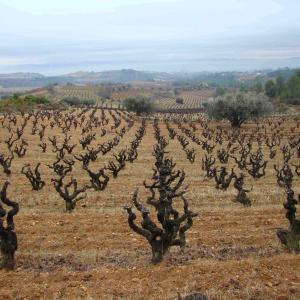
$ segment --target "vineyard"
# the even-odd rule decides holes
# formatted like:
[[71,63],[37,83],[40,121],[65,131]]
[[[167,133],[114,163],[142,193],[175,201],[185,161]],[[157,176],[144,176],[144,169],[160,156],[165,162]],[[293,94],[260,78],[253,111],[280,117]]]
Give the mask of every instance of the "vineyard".
[[[51,92],[44,90],[33,92],[33,94],[39,96],[43,95],[51,99],[55,102],[59,102],[64,99],[74,97],[83,100],[93,100],[97,104],[105,108],[121,108],[124,100],[128,98],[142,96],[150,98],[155,104],[156,108],[160,111],[191,110],[201,110],[203,107],[203,103],[210,99],[214,96],[214,89],[206,89],[195,91],[181,91],[177,96],[172,92],[168,86],[142,86],[112,85],[111,87],[105,86],[89,85],[91,86],[79,86],[67,85],[65,86],[56,86]],[[176,99],[181,98],[183,103],[177,103]]]
[[72,97],[76,97],[80,99],[81,100],[94,100],[97,102],[101,103],[101,97],[97,95],[98,89],[95,87],[89,86],[91,87],[79,87],[69,86],[66,86],[62,87],[58,87],[55,89],[55,93],[53,99],[57,102],[64,98]]
[[185,109],[194,110],[201,110],[203,107],[203,103],[213,97],[214,91],[212,90],[202,90],[198,91],[183,91],[179,96],[183,101],[183,103],[176,103],[176,98],[161,98],[158,102],[158,104],[159,108],[166,111],[171,110],[187,110]]
[[[0,299],[300,299],[300,219],[297,209],[300,199],[300,118],[291,116],[266,118],[256,123],[247,123],[239,129],[232,129],[227,122],[212,122],[202,113],[188,114],[158,113],[147,116],[138,116],[124,111],[95,107],[52,111],[40,110],[29,113],[7,113],[0,116],[0,267]],[[162,108],[169,110],[181,108],[200,108],[203,102],[212,96],[212,91],[188,91],[180,93],[184,104],[177,104],[174,98],[157,98]],[[101,101],[98,91],[91,87],[66,87],[55,90],[54,98],[77,97]],[[111,98],[115,103],[130,95],[130,91],[117,91]]]

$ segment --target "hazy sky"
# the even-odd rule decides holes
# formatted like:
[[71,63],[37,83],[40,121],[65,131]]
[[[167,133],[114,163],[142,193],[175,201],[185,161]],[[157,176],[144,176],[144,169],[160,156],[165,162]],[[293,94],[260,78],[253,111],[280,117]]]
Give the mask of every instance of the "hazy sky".
[[91,0],[0,0],[0,72],[30,71],[48,74],[65,73],[78,70],[98,70],[133,68],[142,70],[175,71],[236,70],[271,68],[290,66],[300,66],[300,0]]

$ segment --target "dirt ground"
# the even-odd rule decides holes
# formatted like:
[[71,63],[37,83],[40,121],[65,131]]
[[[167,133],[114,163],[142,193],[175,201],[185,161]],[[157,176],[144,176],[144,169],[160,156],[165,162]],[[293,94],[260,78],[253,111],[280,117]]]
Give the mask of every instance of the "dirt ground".
[[[31,124],[26,128],[24,138],[29,144],[28,151],[24,158],[17,158],[13,161],[8,196],[20,204],[20,212],[15,218],[16,232],[18,236],[19,248],[16,253],[16,266],[14,271],[0,271],[0,299],[176,299],[178,291],[183,295],[195,292],[200,292],[207,295],[209,299],[300,299],[300,256],[289,253],[279,242],[276,236],[276,228],[287,228],[288,224],[282,204],[285,199],[284,190],[277,185],[273,164],[281,164],[280,150],[276,157],[268,163],[266,176],[256,181],[249,177],[245,180],[247,188],[253,186],[253,191],[249,195],[253,204],[250,209],[233,202],[236,191],[231,187],[226,191],[215,190],[214,181],[205,179],[200,165],[205,151],[191,141],[189,146],[196,149],[196,159],[193,165],[188,161],[177,139],[171,140],[167,148],[178,169],[183,168],[187,174],[185,183],[189,185],[189,192],[187,196],[191,209],[199,213],[192,228],[187,233],[187,247],[183,250],[172,248],[160,265],[151,265],[151,250],[145,239],[132,232],[127,223],[127,216],[122,207],[130,202],[132,192],[139,186],[141,199],[146,199],[146,192],[142,181],[151,179],[154,161],[152,150],[155,143],[152,121],[148,121],[145,135],[138,149],[138,159],[132,163],[127,163],[125,169],[120,172],[117,179],[110,178],[107,189],[102,192],[89,191],[86,199],[82,200],[71,214],[64,212],[64,202],[54,190],[51,180],[54,176],[52,171],[46,165],[56,160],[47,137],[56,136],[62,139],[62,134],[55,126],[53,130],[47,128],[45,138],[49,148],[44,154],[38,146],[39,138],[30,134]],[[47,185],[39,192],[32,191],[29,182],[19,171],[27,163],[34,165],[41,161],[41,174]],[[141,123],[137,121],[121,141],[119,145],[104,157],[100,155],[96,162],[90,163],[94,170],[105,165],[113,154],[129,145]],[[88,178],[77,161],[72,175],[82,184],[88,182]],[[1,153],[7,151],[4,141],[9,135],[6,129],[0,128]],[[93,146],[103,142],[114,136],[114,131],[101,138],[98,134]],[[80,137],[80,129],[71,133],[73,142],[77,144]],[[293,123],[285,123],[283,130],[287,136]],[[168,138],[168,133],[164,124],[160,123],[162,134]],[[299,178],[295,178],[295,191],[299,192]],[[201,135],[202,129],[198,123],[196,134]],[[1,170],[1,186],[6,178]],[[74,151],[78,153],[82,150],[79,143]],[[173,124],[175,131],[180,132],[177,126]]]

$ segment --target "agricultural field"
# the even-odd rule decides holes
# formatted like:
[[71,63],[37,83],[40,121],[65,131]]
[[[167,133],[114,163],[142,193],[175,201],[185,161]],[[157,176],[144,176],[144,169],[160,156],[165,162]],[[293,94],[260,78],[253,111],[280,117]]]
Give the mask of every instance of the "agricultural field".
[[0,101],[2,97],[3,98],[6,98],[7,96],[8,95],[16,93],[24,93],[32,89],[29,87],[1,87],[0,85]]
[[[203,103],[209,101],[214,95],[214,90],[212,89],[202,89],[204,90],[196,91],[182,91],[177,97],[169,98],[163,98],[159,99],[158,104],[159,108],[166,111],[171,110],[184,110],[188,109],[195,110],[199,110],[203,109]],[[176,103],[176,98],[181,98],[183,101],[183,103]]]
[[[14,231],[9,226],[5,230],[1,221],[7,220],[1,215],[0,232],[14,232],[19,240],[14,260],[9,260],[7,269],[0,270],[0,299],[177,299],[193,293],[201,293],[204,299],[300,299],[300,267],[299,250],[299,233],[294,236],[298,243],[284,245],[284,241],[294,233],[288,230],[290,224],[298,224],[299,216],[294,210],[300,191],[300,118],[296,116],[274,117],[243,125],[240,129],[232,129],[227,122],[211,122],[202,114],[176,114],[160,113],[145,117],[117,110],[97,108],[39,111],[24,115],[13,113],[0,115],[0,185],[1,189],[0,210],[10,208],[1,201],[6,198],[19,204],[19,212],[14,208]],[[149,225],[149,215],[154,223],[159,224],[155,210],[153,193],[172,202],[172,213],[166,231],[179,229],[180,238],[172,237],[173,246],[166,250],[160,262],[144,235],[160,234],[162,226]],[[202,101],[210,97],[210,93],[183,92],[184,104],[197,106]],[[92,98],[92,89],[73,88],[61,91],[60,97],[74,95]],[[155,242],[165,241],[163,236]]]
[[[57,86],[53,87],[50,91],[45,89],[41,89],[33,92],[32,94],[39,96],[45,96],[55,102],[60,102],[62,99],[75,97],[81,100],[93,100],[100,106],[107,108],[117,108],[121,107],[124,100],[128,98],[142,96],[150,98],[155,103],[156,109],[161,111],[186,110],[201,110],[203,107],[203,103],[206,102],[214,96],[215,90],[213,89],[205,88],[201,90],[193,91],[195,90],[186,91],[184,90],[180,91],[178,95],[175,95],[172,89],[167,85],[151,85],[147,86],[145,85],[141,86],[137,85],[118,85],[116,84],[111,86],[100,86],[96,85],[84,86],[73,86],[75,85]],[[177,103],[176,100],[178,98],[182,99],[183,103]]]

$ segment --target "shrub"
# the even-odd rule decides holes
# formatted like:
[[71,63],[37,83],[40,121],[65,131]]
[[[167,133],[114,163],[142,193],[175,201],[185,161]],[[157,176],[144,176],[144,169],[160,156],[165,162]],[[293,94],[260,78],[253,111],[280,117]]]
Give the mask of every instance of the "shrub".
[[24,101],[28,103],[35,104],[49,104],[50,102],[46,97],[42,96],[41,97],[32,95],[27,95],[29,96],[25,96]]
[[184,102],[182,98],[178,97],[177,99],[176,97],[176,103],[179,104],[183,104],[183,102]]
[[34,106],[39,105],[44,105],[49,106],[51,103],[48,99],[43,96],[40,96],[28,95],[23,98],[16,94],[11,97],[6,99],[1,100],[0,105],[0,110],[3,111],[13,111],[18,110],[22,111],[27,110],[31,110]]
[[233,93],[218,97],[213,101],[206,106],[206,110],[210,118],[218,120],[226,119],[230,121],[231,125],[234,127],[240,127],[245,121],[258,118],[271,112],[273,107],[266,97],[262,94],[257,95],[252,93]]

